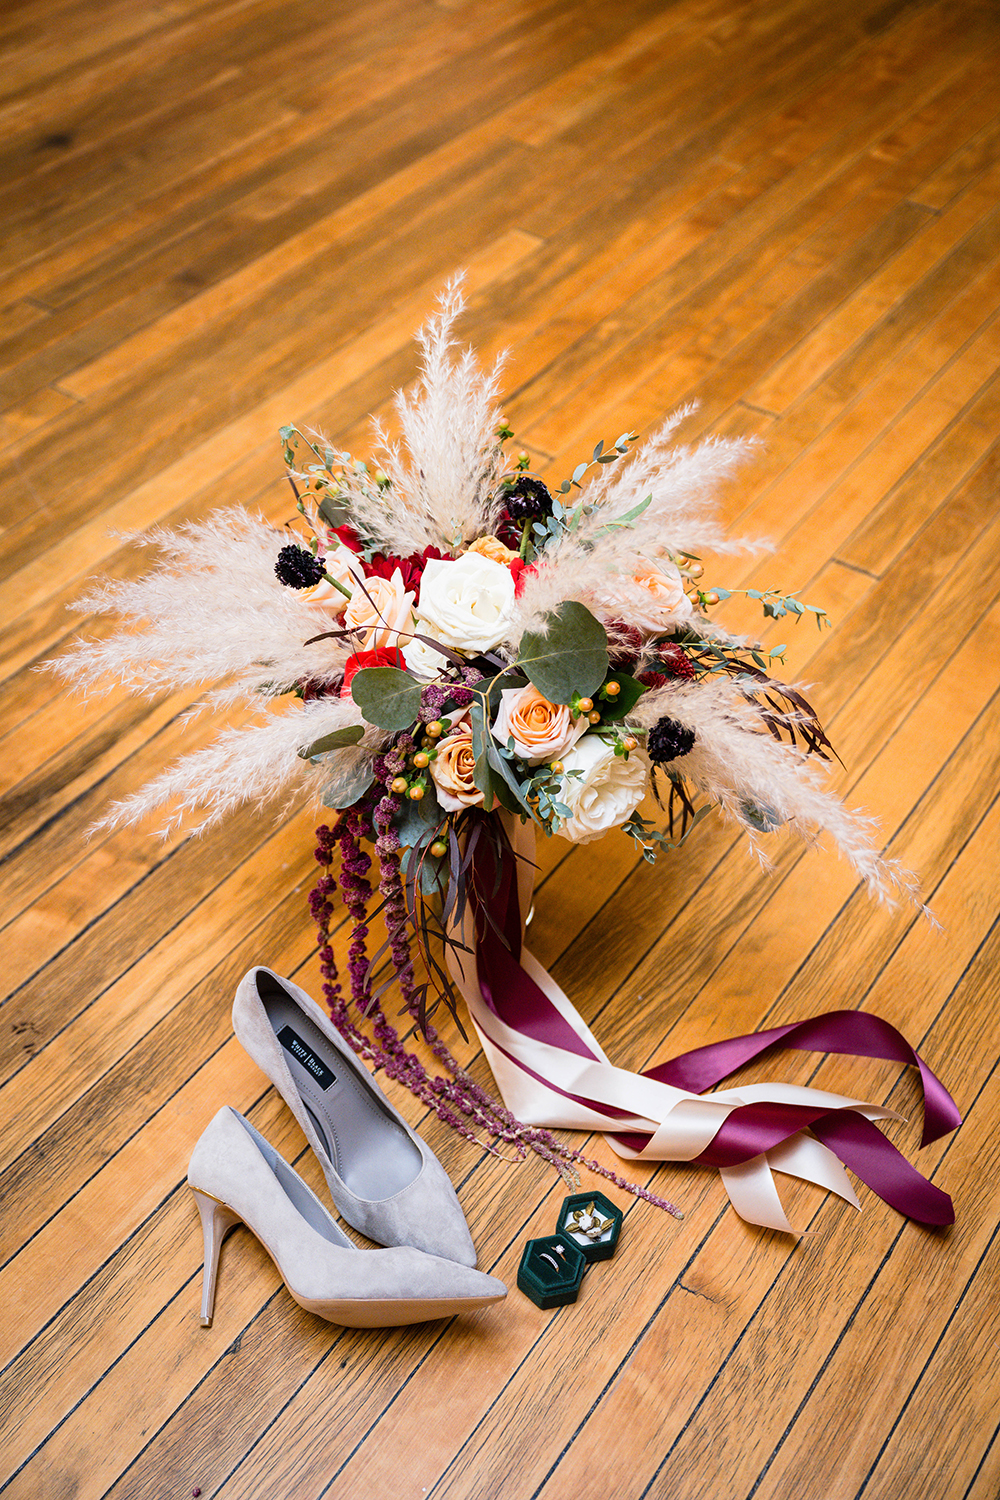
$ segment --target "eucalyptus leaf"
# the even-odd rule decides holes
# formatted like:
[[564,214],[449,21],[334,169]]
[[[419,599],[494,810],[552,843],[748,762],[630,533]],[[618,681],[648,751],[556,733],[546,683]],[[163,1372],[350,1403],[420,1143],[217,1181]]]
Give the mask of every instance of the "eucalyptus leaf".
[[356,724],[344,727],[319,738],[307,747],[299,750],[298,755],[305,760],[330,751],[358,744],[366,731],[363,725]]
[[524,632],[516,665],[551,703],[568,705],[574,692],[582,696],[591,696],[604,681],[608,666],[607,637],[599,621],[578,601],[564,601],[553,611],[543,632]]
[[[497,772],[506,786],[517,802],[530,817],[534,818],[534,813],[524,794],[512,768],[510,761],[500,754],[499,749],[494,743],[489,743],[486,751],[490,767]],[[503,800],[502,795],[498,792],[498,796]]]
[[367,721],[388,732],[398,731],[407,728],[417,719],[420,707],[421,687],[407,672],[395,667],[374,667],[363,669],[356,673],[351,683],[351,694]]
[[324,786],[322,801],[325,806],[339,810],[352,806],[365,792],[374,780],[370,754],[356,751],[354,756],[340,758],[335,764],[335,770]]
[[393,820],[393,827],[405,849],[419,845],[427,835],[434,833],[444,821],[444,814],[434,795],[431,782],[425,789],[425,797],[416,801],[405,797]]
[[470,707],[470,723],[473,753],[475,760],[473,775],[474,784],[484,795],[483,807],[486,812],[490,812],[493,806],[494,798],[493,777],[488,758],[488,750],[489,732],[486,726],[482,702],[476,699]]

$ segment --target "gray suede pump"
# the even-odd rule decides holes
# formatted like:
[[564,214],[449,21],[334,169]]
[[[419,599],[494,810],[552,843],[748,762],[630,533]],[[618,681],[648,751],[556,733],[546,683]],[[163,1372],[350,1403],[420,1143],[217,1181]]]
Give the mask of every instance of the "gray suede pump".
[[408,1247],[364,1251],[353,1245],[299,1175],[239,1112],[224,1106],[207,1126],[192,1154],[187,1178],[201,1214],[205,1256],[201,1322],[206,1327],[212,1323],[220,1246],[228,1231],[241,1221],[254,1232],[275,1263],[292,1297],[305,1309],[335,1324],[351,1327],[387,1327],[442,1318],[498,1302],[506,1296],[505,1284],[488,1275]]
[[349,1224],[380,1245],[405,1245],[473,1268],[477,1256],[459,1203],[449,1179],[434,1154],[398,1114],[318,1004],[299,987],[262,966],[251,969],[238,986],[233,1009],[234,1034],[290,1107],[318,1158],[335,1207]]

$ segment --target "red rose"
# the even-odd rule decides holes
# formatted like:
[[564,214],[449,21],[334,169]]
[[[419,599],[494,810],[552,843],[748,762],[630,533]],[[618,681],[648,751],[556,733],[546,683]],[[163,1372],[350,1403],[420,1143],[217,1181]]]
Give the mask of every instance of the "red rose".
[[350,550],[359,554],[362,550],[360,537],[356,530],[349,525],[345,524],[331,529],[331,534],[336,537]]
[[375,650],[354,653],[346,663],[343,682],[340,693],[341,698],[351,698],[351,681],[358,671],[373,667],[394,666],[405,670],[405,662],[400,651],[395,648],[380,648]]

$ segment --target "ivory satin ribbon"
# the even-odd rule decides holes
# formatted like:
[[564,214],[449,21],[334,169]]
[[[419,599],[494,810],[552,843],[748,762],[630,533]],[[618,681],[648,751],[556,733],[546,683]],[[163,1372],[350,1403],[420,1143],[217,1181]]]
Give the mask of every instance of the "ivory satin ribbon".
[[[897,1058],[920,1066],[927,1105],[925,1143],[961,1123],[952,1098],[894,1028],[865,1012],[843,1012],[702,1048],[641,1074],[615,1067],[566,995],[522,943],[521,912],[528,911],[533,883],[534,830],[505,817],[511,847],[502,861],[499,881],[487,840],[480,838],[471,874],[479,893],[477,914],[451,933],[472,952],[448,950],[449,968],[464,998],[505,1103],[523,1122],[553,1128],[602,1132],[620,1157],[643,1161],[692,1161],[717,1167],[734,1208],[748,1221],[778,1231],[793,1232],[779,1198],[773,1171],[809,1180],[860,1207],[842,1161],[894,1207],[928,1224],[950,1223],[954,1216],[950,1198],[920,1175],[871,1122],[902,1117],[891,1110],[859,1100],[779,1082],[747,1085],[706,1094],[699,1091],[759,1052],[783,1045]],[[695,1086],[697,1092],[666,1080],[672,1076]]]

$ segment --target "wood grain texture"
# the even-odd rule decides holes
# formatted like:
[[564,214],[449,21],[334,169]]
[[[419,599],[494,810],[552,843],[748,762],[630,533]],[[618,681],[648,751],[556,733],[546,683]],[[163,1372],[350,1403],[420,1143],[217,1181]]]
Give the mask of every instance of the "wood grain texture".
[[[988,0],[616,0],[167,1],[18,0],[0,15],[0,166],[5,186],[0,277],[0,917],[5,981],[0,1008],[0,1493],[22,1500],[162,1500],[199,1490],[208,1500],[383,1500],[994,1500],[998,1492],[998,854],[1000,850],[1000,96],[1000,17]],[[834,632],[787,631],[789,673],[807,681],[843,761],[837,788],[878,817],[887,851],[918,871],[940,923],[872,907],[831,852],[777,842],[767,875],[718,821],[652,870],[622,841],[542,850],[532,945],[619,1062],[632,1068],[726,1035],[844,1005],[871,1007],[900,1027],[949,1083],[967,1119],[957,1134],[921,1152],[912,1120],[887,1131],[956,1200],[956,1227],[929,1235],[862,1190],[862,1214],[800,1182],[786,1189],[797,1238],[755,1231],[734,1215],[715,1174],[668,1164],[644,1175],[686,1211],[681,1224],[627,1196],[620,1254],[588,1275],[576,1306],[542,1313],[512,1288],[523,1240],[553,1226],[563,1188],[542,1162],[513,1163],[461,1140],[391,1087],[455,1180],[484,1266],[512,1286],[506,1304],[469,1318],[397,1330],[338,1330],[301,1311],[246,1230],[226,1241],[215,1326],[197,1326],[201,1241],[183,1177],[193,1140],[221,1102],[242,1108],[322,1193],[318,1170],[288,1112],[232,1038],[228,1003],[244,968],[262,960],[319,990],[307,903],[314,810],[298,803],[278,819],[245,811],[201,839],[90,829],[105,809],[215,727],[183,716],[194,697],[79,699],[36,668],[99,619],[67,613],[94,573],[134,578],[144,561],[121,533],[196,519],[237,500],[286,519],[276,428],[296,420],[363,451],[368,417],[414,374],[413,332],[456,267],[468,268],[466,335],[488,359],[508,347],[507,412],[521,440],[557,481],[594,443],[698,401],[680,435],[756,434],[761,453],[721,500],[726,523],[774,542],[764,558],[711,560],[711,578],[742,589],[779,582],[830,608]],[[789,1053],[782,1076],[919,1112],[914,1078],[885,1063]],[[726,604],[734,629],[759,628],[749,600]],[[483,1058],[454,1038],[475,1077],[488,1080]]]

